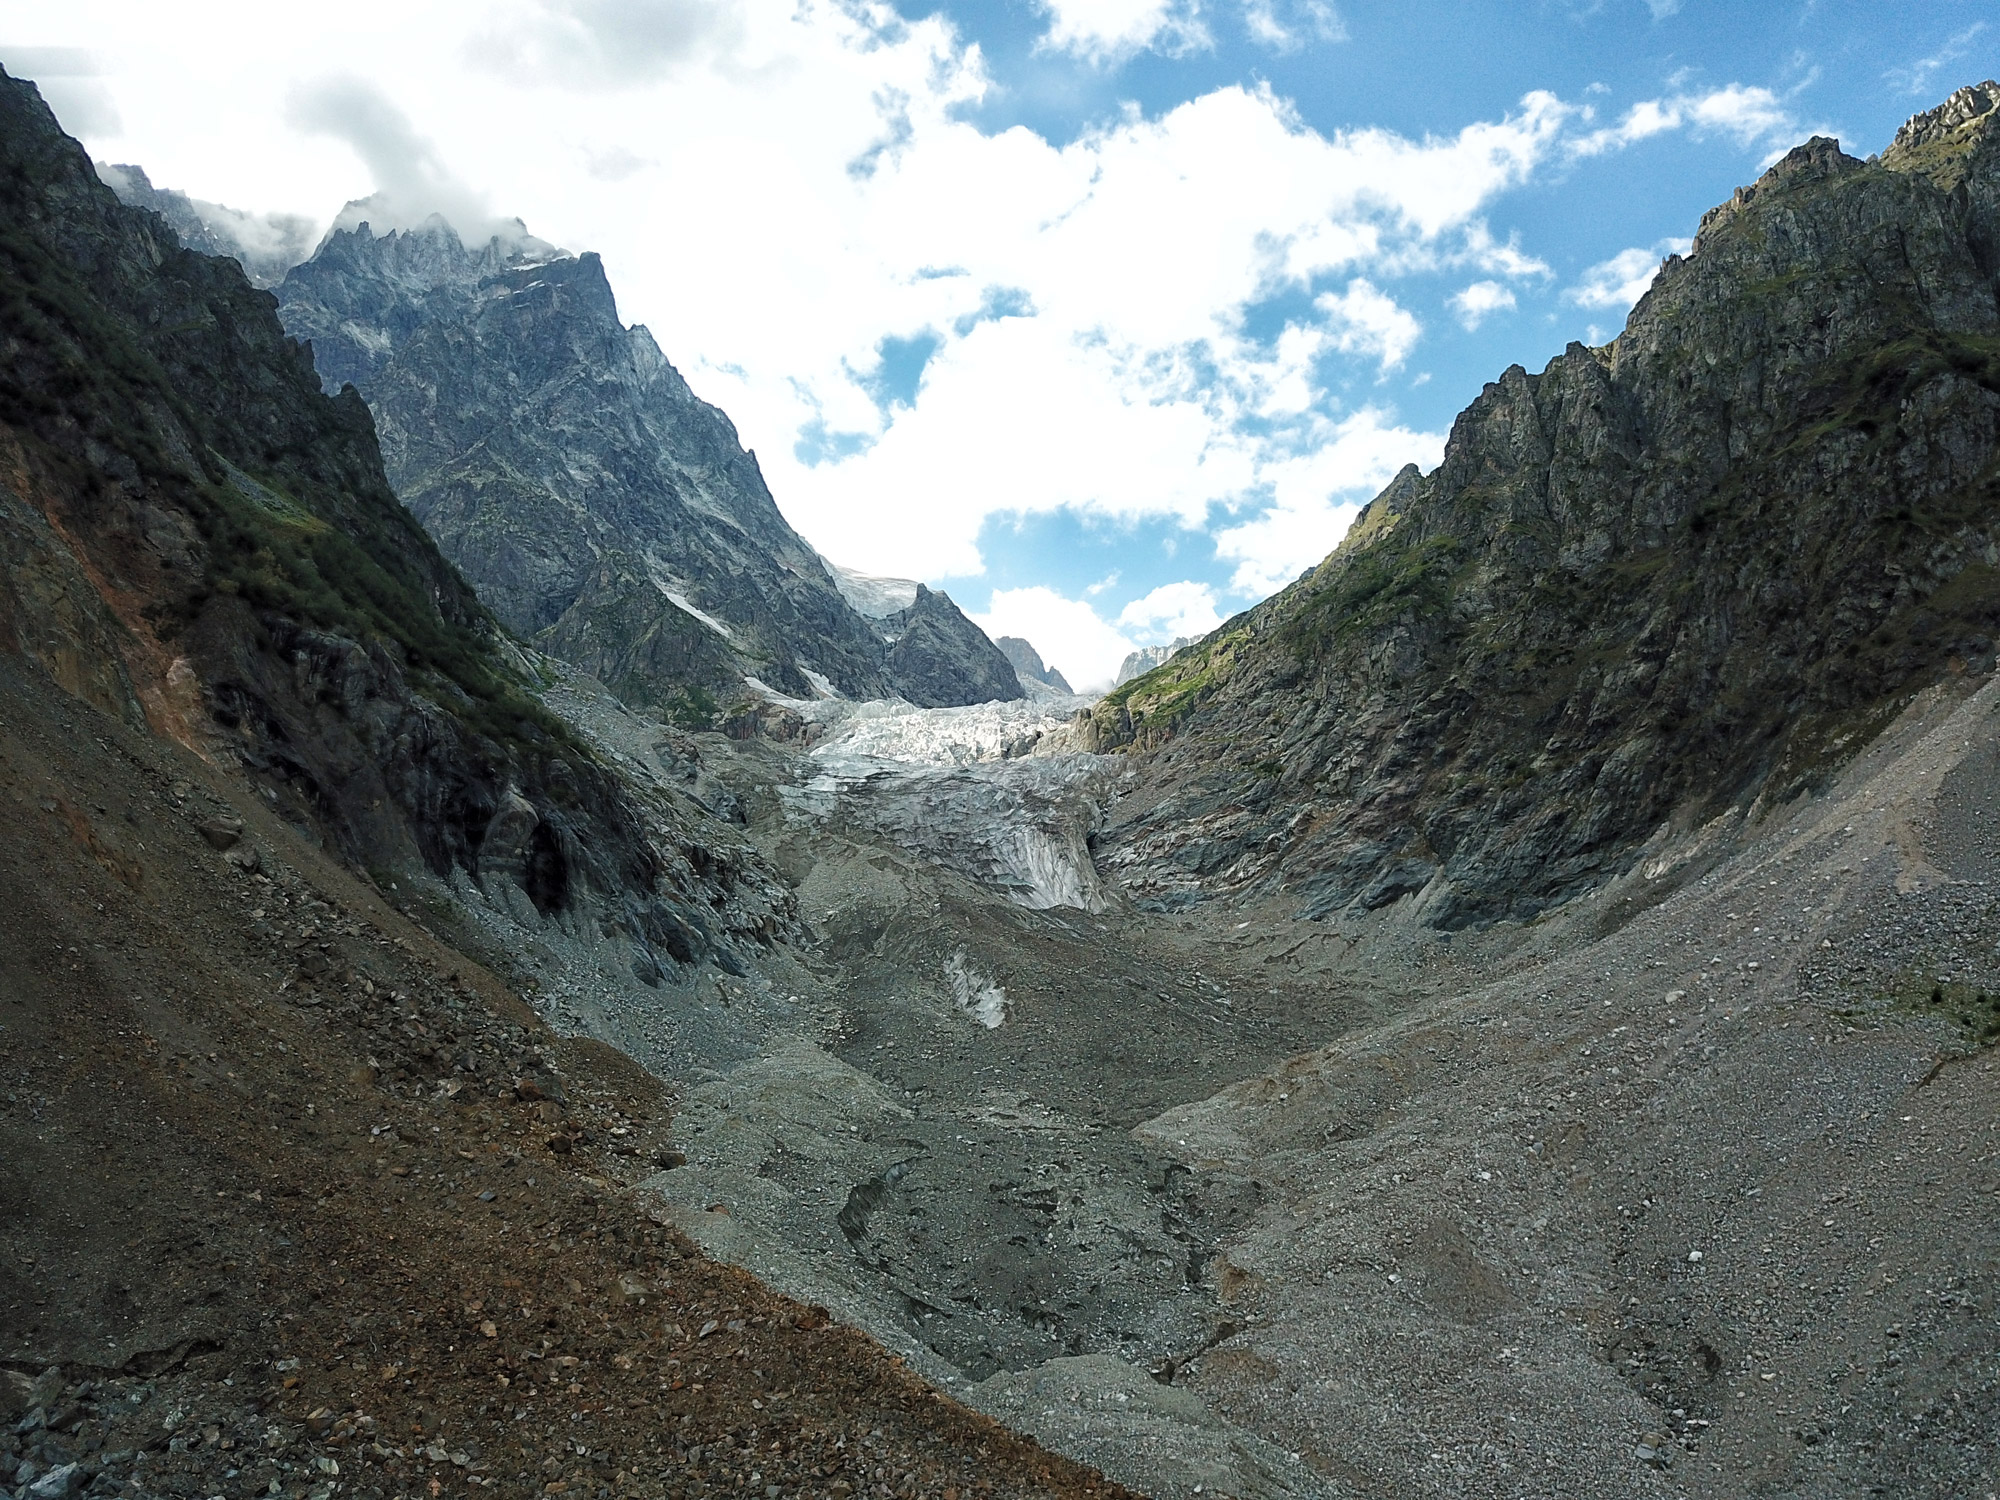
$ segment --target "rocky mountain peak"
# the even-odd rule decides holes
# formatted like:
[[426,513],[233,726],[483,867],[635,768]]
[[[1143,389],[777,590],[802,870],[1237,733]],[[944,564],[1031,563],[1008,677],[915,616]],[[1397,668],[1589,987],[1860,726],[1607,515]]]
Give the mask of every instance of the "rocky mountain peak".
[[1738,188],[1728,201],[1709,210],[1703,215],[1695,237],[1694,253],[1699,253],[1708,239],[1759,197],[1787,187],[1857,169],[1864,164],[1842,152],[1837,139],[1816,135],[1790,151],[1770,168],[1753,184]]
[[2000,119],[2000,83],[1990,80],[1956,90],[1940,107],[1915,115],[1901,127],[1879,160],[1885,168],[1924,174],[1945,192],[1955,188],[1972,174],[1971,160],[1982,153],[1990,160],[2000,135],[1995,122]]
[[2000,635],[2000,514],[1993,488],[2000,437],[1999,163],[1988,93],[1975,89],[1875,164],[1855,160],[1824,136],[1804,143],[1704,219],[1693,255],[1669,260],[1610,347],[1572,345],[1537,374],[1512,366],[1461,413],[1435,472],[1405,471],[1369,506],[1341,548],[1298,583],[1102,701],[1082,726],[1085,742],[1149,753],[1152,790],[1100,844],[1145,898],[1171,904],[1225,891],[1293,891],[1309,915],[1372,910],[1412,897],[1421,919],[1444,928],[1530,917],[1626,871],[1651,838],[1820,788],[1912,690],[1952,672],[1987,669]]
[[1068,695],[1074,691],[1061,672],[1045,663],[1037,650],[1028,640],[1019,637],[1002,636],[994,639],[994,644],[1009,661],[1024,687],[1031,681]]
[[1982,128],[1990,127],[1995,112],[2000,110],[2000,82],[1988,80],[1958,89],[1940,106],[1913,116],[1896,132],[1891,149],[1908,151],[1945,142],[1976,123]]
[[181,191],[156,188],[141,166],[99,162],[95,171],[125,205],[157,213],[166,221],[185,248],[204,254],[231,257],[239,262],[253,285],[264,288],[274,286],[292,266],[306,258],[313,245],[314,224],[302,216],[283,214],[255,214],[194,198]]
[[1022,696],[1007,662],[948,599],[916,590],[873,622],[849,604],[818,554],[788,525],[728,416],[696,396],[643,326],[624,326],[601,257],[563,253],[518,227],[469,246],[441,216],[379,236],[354,204],[314,255],[276,289],[287,328],[309,342],[327,388],[353,383],[373,412],[395,489],[511,630],[599,676],[621,695],[695,726],[711,724],[752,683],[786,696],[905,697],[925,707]]

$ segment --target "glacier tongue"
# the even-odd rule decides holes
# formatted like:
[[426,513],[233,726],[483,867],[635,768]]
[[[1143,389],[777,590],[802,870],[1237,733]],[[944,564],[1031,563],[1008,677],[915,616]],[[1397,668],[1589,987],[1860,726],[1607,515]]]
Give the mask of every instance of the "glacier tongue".
[[791,815],[817,821],[847,820],[1036,910],[1065,906],[1100,913],[1111,903],[1090,856],[1088,837],[1100,821],[1118,763],[1071,749],[1069,721],[1087,697],[976,704],[964,708],[920,709],[899,701],[829,702],[791,705],[824,728],[825,739],[808,756],[809,775],[802,784],[784,790]]

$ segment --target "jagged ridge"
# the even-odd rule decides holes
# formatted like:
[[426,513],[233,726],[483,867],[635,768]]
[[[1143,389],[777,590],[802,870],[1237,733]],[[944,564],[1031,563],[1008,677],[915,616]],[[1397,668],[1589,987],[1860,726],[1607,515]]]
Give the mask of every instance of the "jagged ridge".
[[1174,905],[1216,891],[1291,891],[1312,915],[1377,908],[1409,895],[1441,927],[1528,917],[1629,867],[1654,831],[1819,786],[1913,690],[1953,670],[1989,668],[2000,619],[2000,304],[2000,147],[1990,86],[1902,136],[1880,163],[1861,163],[1816,137],[1705,219],[1691,255],[1670,259],[1611,347],[1571,347],[1536,377],[1512,367],[1458,418],[1439,469],[1399,474],[1320,568],[1163,667],[1110,694],[1080,726],[1089,744],[1152,753],[1147,793],[1133,799],[1099,851],[1145,899]]
[[366,223],[336,232],[277,289],[287,327],[310,341],[329,389],[352,380],[376,413],[389,475],[398,492],[511,629],[599,676],[628,700],[662,709],[690,724],[707,724],[749,677],[802,699],[828,688],[858,699],[900,694],[926,707],[1022,696],[1007,664],[943,595],[924,612],[926,648],[907,662],[846,602],[818,554],[783,520],[753,456],[722,411],[697,399],[644,327],[622,325],[599,257],[565,255],[521,232],[470,250],[441,218],[378,238]]
[[368,410],[353,392],[323,396],[309,354],[283,333],[271,295],[250,288],[238,263],[184,250],[159,216],[121,205],[29,85],[0,76],[0,613],[0,641],[78,695],[219,757],[236,757],[287,815],[367,870],[422,865],[448,879],[518,887],[544,916],[586,909],[629,943],[642,977],[713,959],[734,966],[730,946],[791,930],[789,899],[725,833],[662,807],[643,817],[619,784],[535,699],[481,603],[387,486]]

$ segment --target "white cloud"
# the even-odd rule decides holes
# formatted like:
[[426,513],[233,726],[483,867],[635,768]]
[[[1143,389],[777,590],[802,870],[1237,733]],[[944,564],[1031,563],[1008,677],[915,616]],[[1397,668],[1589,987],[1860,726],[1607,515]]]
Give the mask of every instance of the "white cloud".
[[1568,153],[1576,157],[1590,157],[1622,149],[1655,136],[1686,128],[1698,138],[1719,134],[1729,137],[1742,147],[1791,145],[1801,136],[1801,126],[1778,94],[1765,87],[1733,84],[1701,93],[1686,92],[1634,104],[1616,124],[1591,131],[1569,142]]
[[1343,294],[1324,293],[1314,301],[1317,309],[1327,316],[1329,327],[1328,342],[1341,352],[1359,354],[1378,360],[1381,372],[1385,374],[1401,364],[1422,333],[1419,321],[1365,278],[1355,278]]
[[1103,64],[1148,49],[1178,54],[1207,47],[1213,41],[1198,17],[1198,0],[1038,0],[1052,20],[1044,44]]
[[1586,269],[1579,283],[1563,292],[1563,300],[1584,308],[1614,310],[1621,313],[1628,311],[1649,289],[1665,257],[1670,254],[1686,254],[1692,247],[1692,240],[1671,237],[1650,247],[1632,247]]
[[1469,285],[1448,299],[1448,304],[1455,310],[1462,325],[1469,331],[1476,330],[1486,318],[1497,312],[1514,309],[1517,304],[1514,292],[1497,281],[1483,280]]
[[1125,605],[1119,616],[1119,624],[1132,631],[1139,640],[1148,644],[1204,635],[1221,623],[1213,590],[1208,584],[1187,580],[1158,586],[1146,595]]
[[1295,52],[1310,42],[1340,42],[1348,39],[1346,28],[1334,7],[1319,0],[1244,0],[1243,16],[1245,30],[1254,41],[1280,53]]
[[523,83],[538,84],[553,78],[584,87],[645,82],[690,66],[731,56],[745,38],[742,12],[721,0],[542,0],[538,3],[503,3],[492,8],[490,23],[470,37],[464,50],[470,59]]
[[1266,595],[1316,564],[1338,544],[1361,505],[1380,491],[1407,462],[1428,470],[1442,458],[1445,434],[1414,431],[1394,424],[1381,411],[1368,407],[1330,428],[1317,443],[1266,468],[1270,502],[1248,519],[1219,529],[1215,536],[1217,555],[1237,562],[1230,588],[1249,599]]
[[1046,664],[1056,667],[1080,693],[1108,689],[1125,657],[1135,648],[1134,642],[1104,620],[1087,603],[1065,597],[1042,585],[995,591],[987,612],[971,616],[989,636],[1013,635],[1029,640]]
[[1898,92],[1908,95],[1927,95],[1932,91],[1934,78],[1940,70],[1967,55],[1975,39],[1987,29],[1987,23],[1981,20],[1955,34],[1933,53],[1906,66],[1888,70],[1883,76]]
[[66,131],[84,140],[114,136],[122,128],[120,116],[110,90],[102,79],[103,68],[94,52],[83,47],[0,45],[0,62],[11,76],[33,80],[50,108]]

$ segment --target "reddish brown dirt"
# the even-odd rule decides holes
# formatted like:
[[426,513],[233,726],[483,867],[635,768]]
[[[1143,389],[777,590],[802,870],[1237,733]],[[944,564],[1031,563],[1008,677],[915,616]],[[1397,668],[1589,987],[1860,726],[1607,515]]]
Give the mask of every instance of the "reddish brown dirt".
[[868,1338],[702,1257],[652,1221],[628,1186],[666,1157],[672,1100],[662,1085],[607,1048],[557,1041],[494,976],[413,924],[264,808],[246,785],[98,713],[0,659],[0,1419],[0,1487],[72,1495],[303,1496],[468,1494],[1118,1496],[1125,1492],[930,1390]]

